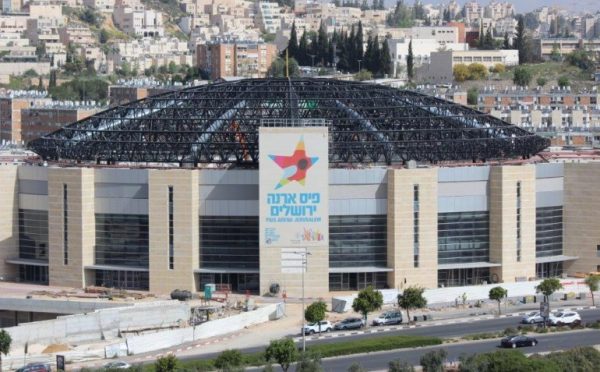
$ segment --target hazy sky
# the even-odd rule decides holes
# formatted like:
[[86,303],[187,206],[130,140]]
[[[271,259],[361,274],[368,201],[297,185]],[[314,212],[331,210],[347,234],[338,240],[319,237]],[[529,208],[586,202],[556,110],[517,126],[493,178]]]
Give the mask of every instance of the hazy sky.
[[[587,11],[594,12],[600,9],[600,0],[518,0],[508,0],[515,5],[517,12],[526,12],[545,5],[548,6],[558,6],[578,13]],[[422,0],[423,3],[432,3],[436,4],[441,3],[447,3],[451,0]],[[491,1],[487,0],[478,0],[479,4],[486,5]],[[396,3],[396,0],[385,0],[385,3],[391,5]],[[462,5],[469,0],[457,0],[460,5]],[[405,0],[405,4],[412,4],[414,0]]]

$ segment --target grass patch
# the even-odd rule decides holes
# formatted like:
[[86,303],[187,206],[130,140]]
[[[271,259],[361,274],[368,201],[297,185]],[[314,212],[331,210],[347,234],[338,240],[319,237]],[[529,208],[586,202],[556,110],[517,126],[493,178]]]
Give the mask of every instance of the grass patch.
[[465,340],[482,340],[496,338],[501,336],[501,334],[499,333],[479,333],[477,334],[467,335],[462,338]]
[[[322,358],[355,354],[369,352],[389,350],[418,347],[442,344],[442,339],[434,337],[408,336],[383,336],[369,339],[317,345],[307,347],[307,351],[317,354]],[[180,370],[201,372],[218,370],[214,364],[214,359],[201,359],[189,361],[179,361]],[[243,354],[243,367],[262,366],[267,363],[264,356],[264,352],[257,352],[259,353]],[[143,371],[150,372],[155,372],[154,364],[143,365]]]
[[328,344],[323,344],[311,346],[307,348],[310,351],[317,353],[324,358],[328,357],[348,355],[369,352],[428,346],[442,344],[442,339],[435,337],[409,336],[385,336],[376,338]]

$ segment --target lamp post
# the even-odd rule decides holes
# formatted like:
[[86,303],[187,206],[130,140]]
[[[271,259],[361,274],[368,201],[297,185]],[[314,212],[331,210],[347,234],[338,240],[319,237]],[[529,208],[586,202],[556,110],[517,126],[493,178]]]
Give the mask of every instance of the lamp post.
[[360,59],[356,60],[358,61],[358,66],[359,68],[358,69],[359,74],[361,70],[361,64],[362,60]]
[[305,249],[304,251],[296,251],[293,253],[300,255],[302,258],[302,315],[301,313],[302,319],[302,351],[305,352],[306,348],[305,329],[304,325],[305,317],[305,273],[307,265],[307,256],[312,254]]

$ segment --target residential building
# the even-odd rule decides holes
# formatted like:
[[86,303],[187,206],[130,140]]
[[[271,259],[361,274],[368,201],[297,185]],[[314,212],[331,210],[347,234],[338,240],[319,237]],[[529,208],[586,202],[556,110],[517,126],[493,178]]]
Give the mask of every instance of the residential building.
[[128,34],[146,37],[160,37],[164,36],[164,30],[162,18],[162,13],[151,9],[147,9],[137,0],[115,0],[115,8],[113,14],[113,18],[115,25]]
[[[5,143],[21,143],[23,139],[21,131],[22,110],[28,108],[50,103],[51,99],[47,96],[46,92],[30,91],[10,91],[0,97],[0,142]],[[0,63],[0,70],[2,67],[2,63]]]
[[277,56],[277,49],[275,44],[265,43],[250,43],[239,42],[235,43],[222,43],[202,45],[197,45],[197,66],[208,73],[212,79],[224,77],[265,77],[268,70],[272,62]]
[[556,47],[558,51],[561,55],[566,55],[578,49],[584,49],[595,53],[600,51],[600,38],[592,39],[564,38],[549,38],[545,39],[533,39],[533,46],[536,53],[539,57],[549,59],[553,49]]
[[257,1],[256,4],[256,27],[261,29],[260,30],[266,33],[275,34],[280,27],[281,24],[280,19],[281,8],[279,6],[276,2],[271,2]]
[[432,39],[412,39],[405,38],[401,39],[390,39],[386,40],[389,48],[393,65],[393,76],[397,76],[400,70],[406,73],[406,66],[409,47],[412,40],[413,62],[415,67],[430,63],[432,53],[442,50],[463,51],[469,50],[468,44],[464,43],[447,43],[441,44],[438,40]]

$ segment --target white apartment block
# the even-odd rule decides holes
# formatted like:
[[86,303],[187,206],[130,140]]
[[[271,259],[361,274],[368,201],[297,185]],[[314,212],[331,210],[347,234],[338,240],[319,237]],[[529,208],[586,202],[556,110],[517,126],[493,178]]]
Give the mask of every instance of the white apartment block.
[[499,20],[508,17],[512,17],[516,14],[515,9],[513,4],[508,2],[501,2],[491,1],[484,9],[484,17],[493,19],[494,20]]
[[470,24],[476,22],[481,18],[483,17],[483,8],[480,4],[475,1],[473,1],[465,3],[464,8],[465,17],[466,23]]
[[116,0],[113,15],[113,19],[116,25],[123,31],[128,34],[145,37],[160,37],[164,36],[164,30],[162,18],[162,14],[154,10],[146,9],[142,4],[137,1]]
[[[432,53],[436,52],[443,48],[446,50],[459,51],[466,51],[470,49],[467,43],[446,43],[442,45],[436,39],[416,39],[412,38],[413,62],[415,67],[430,63]],[[407,38],[401,39],[388,39],[387,41],[390,51],[391,57],[393,64],[393,76],[398,76],[401,71],[404,75],[406,72],[407,58],[411,39]]]
[[104,13],[113,13],[115,4],[115,0],[83,0],[83,4],[88,7]]
[[410,33],[413,39],[432,39],[436,41],[440,46],[447,44],[458,43],[459,40],[458,29],[457,27],[449,26],[435,26],[431,27],[415,27],[411,28]]
[[125,61],[133,68],[137,67],[139,72],[152,66],[166,66],[172,61],[179,65],[184,64],[193,65],[193,57],[189,50],[186,42],[173,38],[161,37],[163,38],[147,38],[135,40],[128,42],[119,42],[114,44],[115,48],[108,54],[107,58],[113,65],[115,69],[122,65]]
[[265,2],[260,1],[256,3],[256,27],[260,28],[262,32],[275,34],[280,27],[280,15],[281,9],[277,3]]
[[429,65],[422,69],[418,73],[420,80],[430,83],[451,83],[453,80],[453,67],[458,64],[463,64],[468,65],[472,63],[479,63],[483,65],[487,68],[491,68],[497,64],[502,64],[506,66],[514,66],[519,64],[518,50],[464,50],[462,51],[446,51],[432,52]]

